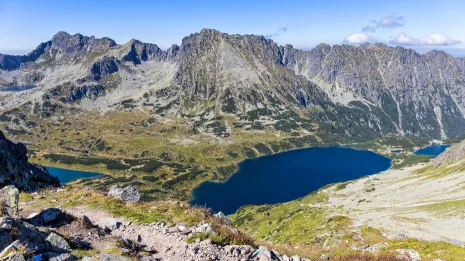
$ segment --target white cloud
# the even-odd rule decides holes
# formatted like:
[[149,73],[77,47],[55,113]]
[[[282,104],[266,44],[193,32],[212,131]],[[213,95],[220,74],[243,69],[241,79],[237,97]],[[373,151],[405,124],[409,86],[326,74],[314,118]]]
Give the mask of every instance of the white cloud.
[[375,42],[375,39],[372,37],[366,34],[351,34],[344,39],[344,43],[357,45],[369,42]]
[[427,46],[431,45],[436,46],[443,45],[441,46],[448,45],[456,45],[461,43],[461,41],[458,41],[451,38],[445,35],[439,34],[432,34],[429,36],[421,38],[415,38],[411,37],[404,33],[401,33],[396,37],[392,40],[389,42],[394,45],[411,46]]
[[392,14],[394,15],[387,16],[379,20],[375,20],[371,21],[372,25],[369,25],[362,28],[363,33],[364,32],[368,32],[375,33],[378,29],[383,28],[391,28],[400,27],[404,26],[404,17],[396,14]]

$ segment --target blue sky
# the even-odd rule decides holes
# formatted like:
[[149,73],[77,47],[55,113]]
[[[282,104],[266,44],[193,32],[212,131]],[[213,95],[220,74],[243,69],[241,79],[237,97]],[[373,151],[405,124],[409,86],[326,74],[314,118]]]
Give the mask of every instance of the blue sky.
[[58,30],[100,37],[107,36],[122,44],[133,38],[157,44],[162,48],[181,43],[182,38],[203,28],[213,28],[228,33],[251,34],[264,34],[281,44],[291,44],[298,48],[309,49],[320,43],[337,44],[359,44],[366,41],[378,41],[393,45],[401,45],[411,47],[423,52],[433,49],[443,49],[455,55],[465,56],[465,8],[462,0],[313,0],[277,1],[273,0],[197,1],[188,0],[168,1],[143,1],[139,0],[125,1],[91,0],[0,0],[0,53],[25,53],[33,49],[41,42],[48,41]]

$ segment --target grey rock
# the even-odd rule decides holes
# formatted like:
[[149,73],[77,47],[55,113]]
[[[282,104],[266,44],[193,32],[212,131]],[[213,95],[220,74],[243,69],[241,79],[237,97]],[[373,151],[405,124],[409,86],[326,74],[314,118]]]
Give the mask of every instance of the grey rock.
[[108,193],[108,195],[113,197],[118,198],[124,201],[133,202],[138,202],[140,199],[140,194],[139,192],[134,185],[130,185],[125,187],[120,187],[117,185],[113,185],[110,189]]
[[118,221],[114,218],[102,218],[96,222],[96,225],[101,229],[107,231],[111,231],[117,229],[121,226],[122,223]]
[[15,235],[17,240],[13,243],[15,248],[21,249],[25,254],[29,255],[33,253],[42,252],[47,252],[49,249],[49,243],[45,240],[47,235],[39,230],[31,224],[21,221],[16,220],[14,229],[20,232]]
[[46,239],[46,241],[50,243],[51,247],[51,250],[54,252],[62,253],[63,252],[68,252],[72,250],[70,246],[66,240],[60,236],[52,232],[49,235]]
[[319,260],[330,260],[328,256],[324,254],[322,254],[319,258]]
[[215,214],[214,213],[214,217],[218,218],[220,221],[227,225],[232,226],[233,224],[232,220],[229,217],[225,216],[221,211],[219,212]]
[[30,219],[29,220],[30,223],[37,225],[47,225],[56,224],[61,222],[65,214],[64,213],[61,209],[55,208],[49,208],[44,210]]
[[195,231],[193,232],[198,233],[203,233],[210,234],[214,233],[214,231],[210,224],[206,223],[206,224],[201,225],[193,230]]
[[5,214],[13,218],[19,218],[19,192],[17,188],[11,185],[10,186],[6,186],[1,189],[0,190],[0,215]]

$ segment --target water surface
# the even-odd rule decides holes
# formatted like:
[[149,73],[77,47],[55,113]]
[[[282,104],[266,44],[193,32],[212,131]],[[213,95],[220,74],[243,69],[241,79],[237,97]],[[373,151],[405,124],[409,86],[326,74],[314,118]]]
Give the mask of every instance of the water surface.
[[10,86],[8,87],[0,87],[0,92],[19,92],[35,88],[38,86]]
[[69,182],[84,178],[96,178],[104,176],[103,174],[94,172],[89,172],[74,170],[65,169],[52,167],[46,167],[50,174],[54,176],[57,176],[60,181],[61,184],[69,183]]
[[443,145],[433,144],[420,149],[414,152],[414,154],[422,155],[437,156],[446,150],[451,145]]
[[221,211],[227,214],[234,213],[239,207],[251,204],[256,205],[277,203],[290,201],[306,195],[328,184],[356,179],[388,169],[391,165],[390,159],[373,152],[340,147],[320,147],[296,150],[247,160],[240,163],[238,171],[225,182],[221,183],[208,181],[203,183],[193,191],[193,199],[191,204],[205,206],[211,208],[215,211]]

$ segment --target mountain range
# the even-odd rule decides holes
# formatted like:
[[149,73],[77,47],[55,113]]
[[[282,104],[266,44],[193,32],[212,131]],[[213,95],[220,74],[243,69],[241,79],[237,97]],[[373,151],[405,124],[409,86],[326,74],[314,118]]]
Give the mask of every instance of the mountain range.
[[[157,45],[133,40],[121,45],[109,38],[98,38],[59,32],[49,41],[41,44],[27,55],[0,55],[0,86],[38,86],[25,92],[1,92],[0,110],[9,110],[16,107],[41,113],[41,117],[51,117],[56,108],[73,108],[81,112],[94,111],[104,113],[114,111],[147,111],[161,117],[188,118],[200,129],[206,132],[210,129],[217,137],[228,137],[234,128],[310,133],[319,132],[335,133],[356,140],[367,140],[386,135],[420,136],[437,139],[454,137],[465,131],[465,58],[455,58],[443,51],[432,51],[422,55],[411,49],[392,47],[380,43],[357,46],[321,44],[308,51],[295,49],[290,45],[280,46],[270,39],[255,35],[230,35],[208,28],[183,38],[181,46],[174,45],[167,50],[160,49]],[[209,128],[205,124],[220,116],[233,116],[235,122]]]

